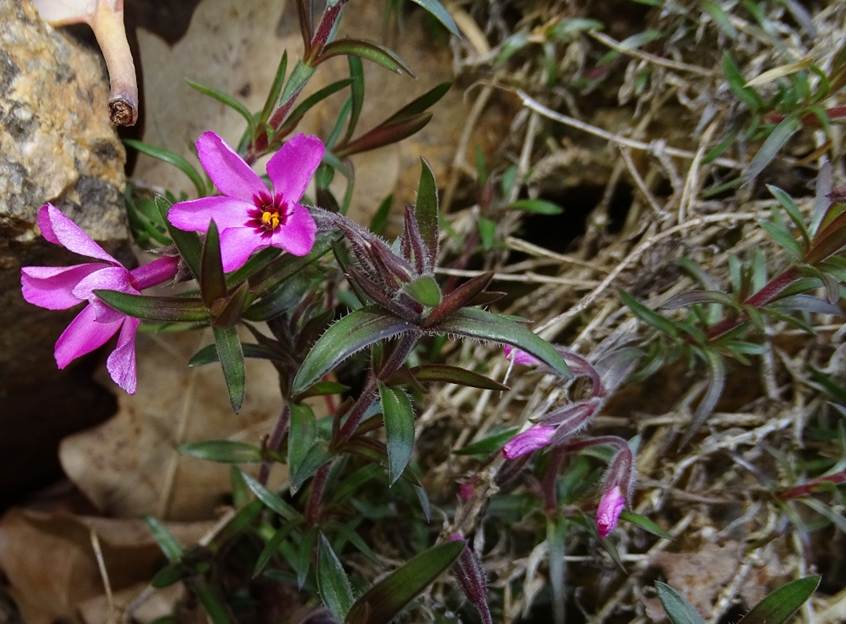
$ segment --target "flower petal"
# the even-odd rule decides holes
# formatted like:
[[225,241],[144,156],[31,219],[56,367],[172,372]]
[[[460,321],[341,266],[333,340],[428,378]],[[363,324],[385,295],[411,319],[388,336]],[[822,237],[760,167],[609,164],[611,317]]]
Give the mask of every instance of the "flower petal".
[[54,354],[58,368],[63,369],[72,361],[100,347],[106,342],[120,329],[122,321],[110,323],[100,323],[96,321],[94,308],[88,305],[75,317],[60,336],[55,345]]
[[257,174],[243,160],[239,155],[226,144],[220,136],[210,131],[204,133],[197,139],[196,144],[197,155],[204,169],[220,192],[225,195],[246,201],[250,201],[255,194],[268,191]]
[[136,389],[136,365],[135,340],[137,329],[140,323],[138,319],[126,317],[120,330],[115,350],[109,356],[107,360],[107,369],[113,381],[129,394],[134,394]]
[[270,238],[264,237],[251,227],[238,227],[224,230],[220,236],[221,257],[224,271],[228,272],[236,270],[245,264],[253,252],[264,247],[270,246]]
[[320,163],[325,150],[322,140],[315,136],[302,134],[298,134],[287,141],[274,155],[267,164],[267,172],[276,193],[280,193],[287,202],[292,203],[299,202],[316,170]]
[[597,531],[600,537],[604,539],[612,532],[617,525],[620,516],[626,504],[626,500],[619,486],[615,486],[603,494],[597,508],[595,520]]
[[45,239],[52,243],[60,245],[72,252],[85,256],[98,259],[113,264],[120,264],[99,245],[91,239],[89,235],[57,208],[48,202],[42,206],[38,212],[37,221]]
[[549,444],[557,427],[544,425],[535,425],[513,437],[503,446],[502,451],[503,456],[508,460],[512,460],[545,447]]
[[242,226],[249,219],[247,211],[253,207],[252,203],[225,196],[212,196],[176,203],[170,208],[168,214],[168,219],[172,225],[182,230],[206,233],[209,223],[213,219],[221,230],[232,227]]
[[96,321],[100,323],[112,323],[121,321],[126,315],[113,309],[102,302],[94,295],[93,291],[98,289],[113,290],[135,294],[140,294],[133,286],[130,279],[130,272],[122,267],[108,267],[90,274],[79,282],[73,291],[74,296],[80,299],[89,301],[94,311]]
[[86,263],[64,267],[50,267],[30,266],[21,268],[21,279],[22,293],[25,300],[30,303],[51,310],[58,310],[70,308],[81,303],[83,300],[73,295],[73,290],[80,281],[90,274],[109,266],[98,263]]
[[300,204],[295,204],[288,214],[286,223],[275,232],[272,237],[273,246],[281,248],[293,255],[300,256],[308,255],[314,245],[316,232],[316,224],[308,209]]
[[535,366],[540,364],[539,360],[525,352],[521,350],[506,344],[503,347],[504,354],[507,359],[511,359],[516,365],[531,366]]

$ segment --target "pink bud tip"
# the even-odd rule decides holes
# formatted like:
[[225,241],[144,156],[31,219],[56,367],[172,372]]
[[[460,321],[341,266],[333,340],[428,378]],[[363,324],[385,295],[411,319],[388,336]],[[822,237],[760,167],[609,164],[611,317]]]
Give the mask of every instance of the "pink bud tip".
[[556,429],[554,426],[542,425],[535,425],[511,439],[502,449],[503,456],[507,459],[512,460],[547,446],[551,440]]
[[507,359],[511,359],[516,365],[535,366],[539,364],[539,360],[525,352],[508,345],[504,345],[503,348],[504,354]]
[[625,506],[626,501],[619,486],[614,486],[613,488],[605,492],[600,499],[595,518],[597,530],[601,538],[606,538],[616,527],[620,516]]
[[463,502],[467,502],[474,496],[475,492],[475,484],[471,481],[467,481],[459,484],[458,491],[458,495],[459,499]]

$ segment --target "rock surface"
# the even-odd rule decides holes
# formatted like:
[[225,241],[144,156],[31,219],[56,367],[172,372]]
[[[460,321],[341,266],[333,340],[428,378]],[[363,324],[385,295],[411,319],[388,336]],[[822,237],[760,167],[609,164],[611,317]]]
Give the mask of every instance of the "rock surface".
[[[44,201],[53,201],[98,240],[114,244],[127,238],[121,198],[125,152],[107,118],[108,79],[97,51],[87,50],[41,21],[29,1],[0,0],[0,402],[3,414],[0,431],[0,489],[6,496],[41,482],[56,470],[55,449],[59,439],[74,429],[89,425],[104,417],[113,409],[113,400],[97,388],[86,371],[77,366],[63,373],[56,371],[52,353],[54,341],[74,313],[54,313],[28,305],[20,297],[19,276],[20,266],[73,263],[72,255],[41,240],[34,225],[37,210]],[[26,472],[13,469],[25,461],[28,465]]]

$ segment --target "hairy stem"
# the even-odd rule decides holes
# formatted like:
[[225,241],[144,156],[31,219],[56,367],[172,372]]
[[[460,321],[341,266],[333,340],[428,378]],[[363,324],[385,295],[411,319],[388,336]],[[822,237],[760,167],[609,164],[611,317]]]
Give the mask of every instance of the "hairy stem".
[[[290,419],[290,408],[287,401],[282,409],[266,444],[267,449],[273,451],[278,451],[287,432]],[[265,459],[262,463],[259,471],[258,480],[262,485],[266,485],[269,477],[272,464],[270,460]]]

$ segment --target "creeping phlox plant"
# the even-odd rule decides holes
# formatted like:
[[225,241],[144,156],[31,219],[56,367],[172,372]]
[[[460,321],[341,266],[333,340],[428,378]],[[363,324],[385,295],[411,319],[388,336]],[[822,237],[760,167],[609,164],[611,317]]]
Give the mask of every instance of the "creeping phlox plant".
[[[582,496],[596,510],[594,530],[601,541],[612,533],[635,487],[633,445],[615,436],[587,437],[586,427],[637,362],[631,350],[608,348],[592,362],[535,335],[524,322],[486,309],[503,295],[489,290],[492,274],[479,275],[444,293],[436,277],[441,233],[436,181],[428,163],[422,162],[416,204],[404,207],[401,234],[391,242],[345,216],[354,179],[349,155],[400,140],[424,126],[431,115],[427,111],[449,88],[442,84],[407,105],[374,129],[355,136],[365,86],[360,56],[399,72],[408,71],[392,52],[369,42],[333,38],[343,2],[330,2],[314,27],[311,9],[299,2],[305,54],[286,81],[287,56],[283,56],[264,108],[255,115],[229,96],[202,85],[191,85],[245,115],[246,131],[233,147],[211,130],[196,139],[196,155],[211,184],[183,158],[141,143],[129,142],[140,150],[178,165],[197,187],[197,198],[127,192],[129,215],[135,239],[158,257],[134,270],[124,267],[54,205],[42,206],[37,219],[43,238],[89,260],[63,267],[24,267],[21,277],[23,296],[31,304],[55,310],[84,306],[55,344],[55,358],[60,369],[118,336],[107,362],[108,375],[128,394],[137,391],[135,337],[140,324],[150,331],[185,331],[209,327],[215,341],[194,355],[190,366],[220,363],[233,410],[240,410],[248,389],[244,359],[267,359],[278,373],[281,403],[275,426],[258,444],[214,440],[183,445],[181,452],[203,459],[231,464],[236,514],[209,544],[184,550],[157,519],[147,520],[170,563],[152,580],[156,588],[183,581],[215,622],[233,621],[254,607],[248,598],[255,583],[295,584],[301,605],[314,616],[352,622],[388,622],[449,568],[483,621],[492,622],[482,556],[465,541],[477,531],[483,510],[498,489],[508,490],[536,463],[543,474],[540,498],[551,519],[560,522],[558,477],[565,458],[589,448],[609,465],[600,487]],[[424,383],[455,383],[500,392],[508,387],[476,371],[426,360],[432,343],[445,337],[503,344],[511,366],[532,367],[555,378],[574,400],[555,400],[522,429],[481,442],[483,456],[454,492],[429,503],[426,476],[415,464],[415,405],[425,400]],[[411,519],[407,562],[385,577],[384,568],[352,581],[343,562],[353,548],[372,563],[378,561],[361,522],[374,520],[374,506],[387,504],[388,513]],[[314,104],[346,87],[351,91],[333,131],[325,138],[292,132]],[[343,54],[349,58],[350,78],[294,104],[318,65],[326,58]],[[290,479],[282,490],[268,486],[273,464],[286,464]],[[328,186],[337,171],[348,180],[344,199],[338,202]],[[307,399],[325,396],[328,414],[318,417]],[[260,156],[268,156],[265,180],[251,166]],[[223,570],[242,569],[247,560],[249,574],[223,574]],[[431,519],[435,511],[441,519],[441,531]],[[306,196],[313,181],[316,194]]]

